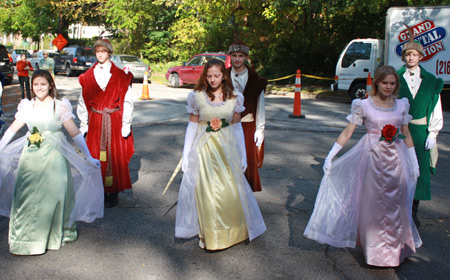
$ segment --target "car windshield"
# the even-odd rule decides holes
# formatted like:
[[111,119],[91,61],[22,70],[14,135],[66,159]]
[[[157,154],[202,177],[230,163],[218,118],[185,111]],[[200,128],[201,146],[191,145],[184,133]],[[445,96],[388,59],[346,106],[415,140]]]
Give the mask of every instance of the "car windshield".
[[134,56],[120,56],[120,58],[123,64],[124,63],[142,63],[142,62],[138,57]]
[[195,66],[200,65],[203,58],[203,56],[199,55],[201,56],[197,56],[193,58],[188,62],[187,63],[186,65],[191,66]]
[[81,48],[77,50],[77,56],[86,56],[84,57],[94,56],[95,58],[95,54],[94,51],[90,48]]
[[224,62],[224,64],[226,60],[226,56],[225,55],[221,56],[223,55],[220,55],[216,56],[208,56],[204,57],[206,58],[206,62],[205,60],[204,64],[210,60],[214,58],[217,59],[218,59]]
[[51,58],[59,56],[59,54],[57,53],[49,53],[49,57],[51,57]]

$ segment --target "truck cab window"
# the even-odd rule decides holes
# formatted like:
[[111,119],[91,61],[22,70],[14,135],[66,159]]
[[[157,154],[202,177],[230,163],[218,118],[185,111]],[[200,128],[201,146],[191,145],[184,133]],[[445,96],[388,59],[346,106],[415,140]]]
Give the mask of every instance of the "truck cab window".
[[342,60],[342,66],[343,68],[347,68],[351,65],[357,60],[369,60],[372,46],[372,44],[368,43],[367,43],[356,42],[351,45],[350,45],[345,54]]

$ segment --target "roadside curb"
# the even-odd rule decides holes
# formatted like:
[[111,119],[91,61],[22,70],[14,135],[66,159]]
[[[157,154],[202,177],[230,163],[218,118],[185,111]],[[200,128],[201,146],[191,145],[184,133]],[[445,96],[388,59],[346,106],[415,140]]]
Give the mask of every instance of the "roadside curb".
[[[301,92],[301,98],[314,99],[326,101],[333,101],[350,104],[351,102],[351,98],[349,97],[334,96],[315,94],[309,94]],[[283,92],[269,91],[271,92],[266,92],[266,95],[282,96],[289,97],[294,97],[294,92]]]

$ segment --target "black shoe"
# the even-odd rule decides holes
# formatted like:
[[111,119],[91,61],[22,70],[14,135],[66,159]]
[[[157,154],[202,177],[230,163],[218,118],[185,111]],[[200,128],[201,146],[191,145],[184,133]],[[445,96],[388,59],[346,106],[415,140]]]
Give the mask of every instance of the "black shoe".
[[105,194],[105,206],[106,208],[110,208],[115,207],[118,203],[119,202],[118,193],[108,193],[110,194]]
[[420,222],[417,215],[418,211],[419,203],[421,201],[417,200],[415,200],[413,201],[412,212],[412,217],[414,222],[416,226],[416,228],[420,228],[421,223]]

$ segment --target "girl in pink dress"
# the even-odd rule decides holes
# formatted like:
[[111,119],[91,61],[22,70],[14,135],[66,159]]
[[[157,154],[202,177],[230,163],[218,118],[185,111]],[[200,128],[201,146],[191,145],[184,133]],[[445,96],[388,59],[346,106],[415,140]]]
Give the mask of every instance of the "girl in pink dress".
[[[396,98],[399,87],[398,77],[394,68],[390,66],[382,66],[377,70],[374,80],[374,86],[367,99],[357,99],[352,102],[351,114],[346,119],[350,122],[340,135],[325,160],[323,168],[325,173],[321,183],[312,215],[304,233],[305,237],[336,247],[354,247],[358,245],[362,248],[368,265],[384,267],[396,267],[407,257],[413,254],[422,243],[411,216],[412,203],[419,170],[412,139],[407,125],[411,119],[408,100]],[[332,163],[332,159],[348,141],[358,125],[364,124],[367,132],[354,147]]]

